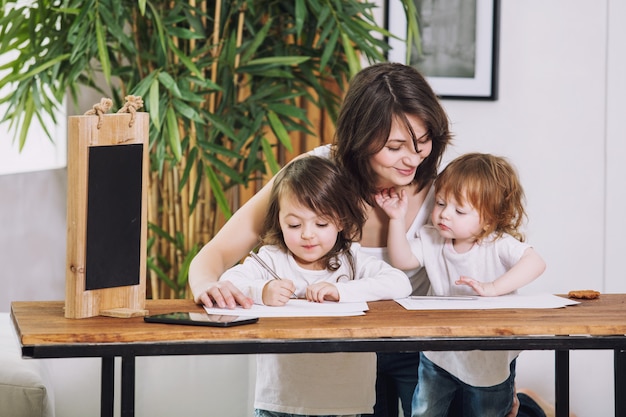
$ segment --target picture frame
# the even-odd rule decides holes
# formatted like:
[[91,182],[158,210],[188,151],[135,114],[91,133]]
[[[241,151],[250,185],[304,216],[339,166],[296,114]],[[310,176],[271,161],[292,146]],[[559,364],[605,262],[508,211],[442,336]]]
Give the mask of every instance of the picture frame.
[[413,44],[409,60],[407,57],[407,25],[405,12],[400,0],[386,0],[386,27],[391,35],[388,39],[390,50],[387,57],[389,62],[401,62],[415,67],[426,77],[436,94],[443,99],[478,100],[490,100],[494,101],[498,99],[498,68],[500,0],[440,0],[436,2],[429,0],[414,0],[418,16],[420,35],[420,48]]

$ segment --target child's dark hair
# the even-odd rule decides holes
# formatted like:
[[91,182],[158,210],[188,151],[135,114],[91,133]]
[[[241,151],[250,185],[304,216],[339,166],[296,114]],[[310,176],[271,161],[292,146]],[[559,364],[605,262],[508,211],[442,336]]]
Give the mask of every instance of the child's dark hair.
[[435,181],[435,192],[444,196],[451,196],[460,204],[467,203],[478,211],[484,229],[477,238],[479,240],[494,232],[500,238],[505,232],[524,242],[524,235],[519,229],[526,216],[524,205],[524,192],[515,169],[506,159],[488,154],[470,153],[461,156],[452,161],[441,173]]
[[339,256],[343,254],[347,256],[350,263],[351,274],[350,279],[354,279],[354,263],[349,249],[353,241],[359,241],[366,218],[362,201],[349,182],[349,177],[342,172],[340,168],[328,159],[316,156],[307,156],[292,161],[276,175],[271,192],[269,206],[262,233],[262,244],[276,245],[287,251],[279,221],[280,198],[286,195],[297,200],[299,203],[338,226],[341,230],[338,235],[337,240],[332,250],[324,256],[323,261],[329,271],[335,271],[340,267]]

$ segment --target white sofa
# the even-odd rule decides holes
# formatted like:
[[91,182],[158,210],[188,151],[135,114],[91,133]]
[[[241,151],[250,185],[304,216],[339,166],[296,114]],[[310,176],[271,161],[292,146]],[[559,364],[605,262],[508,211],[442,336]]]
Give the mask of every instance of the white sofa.
[[18,340],[9,313],[2,312],[0,316],[0,405],[0,417],[54,417],[54,399],[45,364],[41,361],[22,358]]

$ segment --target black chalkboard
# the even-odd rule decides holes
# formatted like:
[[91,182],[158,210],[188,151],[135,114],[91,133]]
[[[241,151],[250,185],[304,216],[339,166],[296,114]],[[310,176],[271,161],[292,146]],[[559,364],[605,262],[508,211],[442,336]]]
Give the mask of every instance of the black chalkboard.
[[89,147],[88,166],[88,198],[86,237],[85,289],[90,290],[135,285],[140,283],[141,217],[143,144],[131,144],[129,145],[103,146]]

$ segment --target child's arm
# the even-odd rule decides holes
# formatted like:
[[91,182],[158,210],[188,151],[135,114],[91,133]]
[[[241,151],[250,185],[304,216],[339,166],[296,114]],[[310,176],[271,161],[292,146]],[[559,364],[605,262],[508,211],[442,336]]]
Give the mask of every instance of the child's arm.
[[405,220],[408,207],[408,201],[405,190],[401,190],[399,194],[393,188],[383,190],[378,194],[375,197],[377,203],[389,217],[389,226],[387,243],[389,259],[392,266],[404,270],[408,270],[420,267],[420,263],[413,253],[406,235],[406,225]]
[[481,282],[466,276],[462,276],[456,282],[457,285],[469,285],[478,295],[485,296],[497,296],[510,293],[530,283],[542,274],[546,268],[546,264],[540,255],[532,248],[527,248],[518,262],[507,272],[492,282]]

